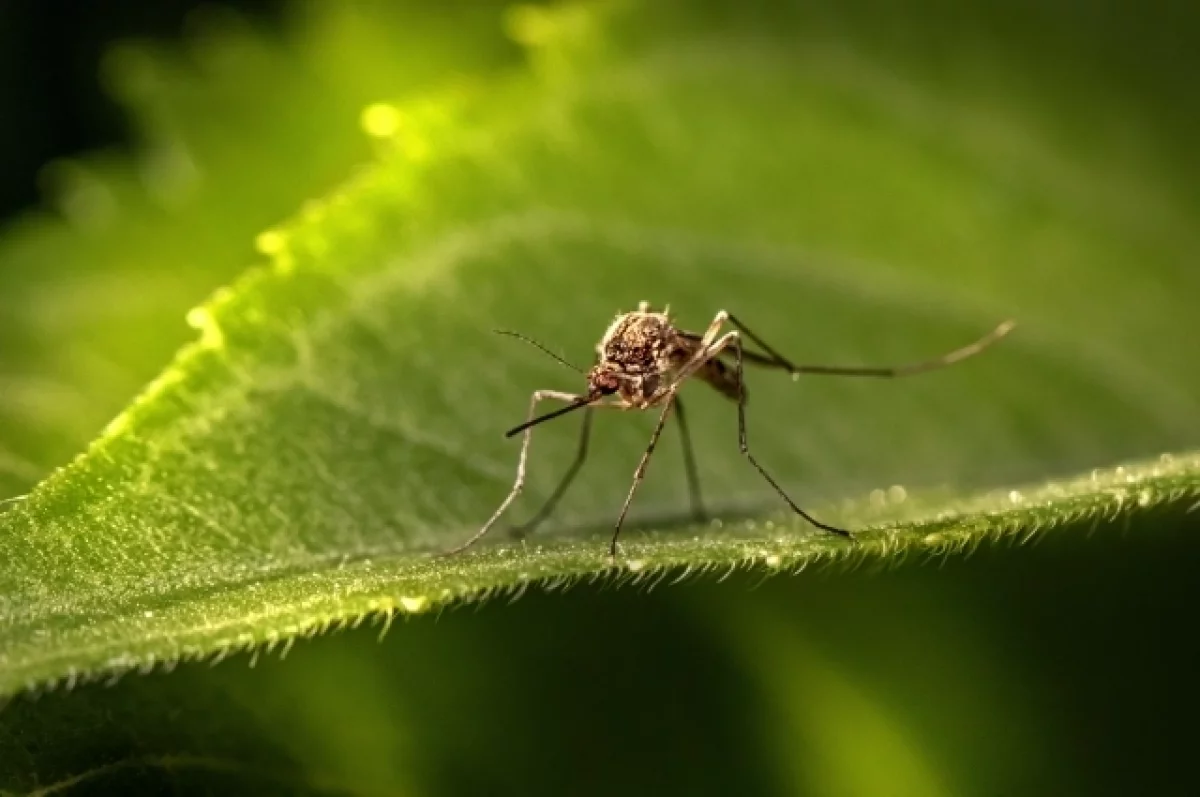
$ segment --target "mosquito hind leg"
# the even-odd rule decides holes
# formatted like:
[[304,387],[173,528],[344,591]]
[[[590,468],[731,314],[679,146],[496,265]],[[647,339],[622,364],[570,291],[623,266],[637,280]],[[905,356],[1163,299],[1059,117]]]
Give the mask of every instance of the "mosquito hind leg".
[[[796,372],[796,366],[751,330],[735,316],[728,314],[729,322],[751,341],[764,351],[768,357],[762,358],[769,363],[792,372]],[[740,357],[744,356],[740,339],[735,348],[736,354]]]
[[[485,536],[523,489],[525,481],[527,458],[534,427],[528,426],[523,431],[523,440],[518,462],[517,473],[513,486],[509,493],[485,524],[473,535],[462,544],[442,552],[441,555],[446,556],[462,552],[473,545]],[[537,405],[543,400],[550,399],[570,403],[580,401],[583,397],[559,391],[540,390],[532,393],[527,420],[532,421],[535,417]]]
[[[853,535],[848,531],[819,521],[799,507],[782,488],[757,461],[750,451],[748,445],[745,415],[746,393],[744,386],[744,367],[740,334],[735,330],[726,335],[710,349],[711,356],[715,356],[725,347],[733,348],[735,355],[736,378],[738,387],[737,408],[738,412],[739,446],[741,452],[793,511],[816,528],[844,537],[853,539]],[[771,351],[764,344],[763,349]]]
[[729,323],[764,351],[765,355],[738,349],[744,358],[754,363],[788,371],[795,380],[802,374],[812,374],[857,377],[895,378],[942,369],[977,355],[1007,335],[1016,326],[1013,320],[1005,321],[983,336],[968,344],[930,359],[902,364],[878,366],[850,366],[797,364],[786,358],[751,330],[735,316],[727,315]]

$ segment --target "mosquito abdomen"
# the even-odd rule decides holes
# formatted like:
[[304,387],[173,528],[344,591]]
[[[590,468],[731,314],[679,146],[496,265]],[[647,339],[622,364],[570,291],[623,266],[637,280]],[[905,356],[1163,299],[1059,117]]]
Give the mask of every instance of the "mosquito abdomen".
[[[707,361],[696,374],[701,379],[713,387],[728,398],[735,401],[739,399],[739,380],[735,370],[719,359],[714,358]],[[745,393],[743,385],[740,392]]]

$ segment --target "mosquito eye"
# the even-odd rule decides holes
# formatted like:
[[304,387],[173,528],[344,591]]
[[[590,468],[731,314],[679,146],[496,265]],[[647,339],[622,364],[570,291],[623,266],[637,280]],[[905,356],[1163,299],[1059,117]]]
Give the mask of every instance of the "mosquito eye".
[[610,395],[619,391],[621,384],[621,380],[610,374],[604,374],[602,378],[598,381],[598,387],[601,393],[605,395]]

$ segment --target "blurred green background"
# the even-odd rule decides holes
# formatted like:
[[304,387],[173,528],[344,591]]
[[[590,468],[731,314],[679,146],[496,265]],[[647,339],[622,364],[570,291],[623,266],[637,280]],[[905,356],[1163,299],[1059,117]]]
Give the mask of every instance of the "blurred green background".
[[[1194,514],[1170,511],[1091,535],[1070,529],[1029,546],[984,550],[939,566],[914,562],[881,572],[855,571],[620,590],[589,587],[399,622],[379,644],[377,628],[361,628],[295,644],[287,658],[237,656],[214,669],[202,664],[10,702],[0,709],[0,793],[24,794],[61,782],[66,793],[628,794],[947,795],[1188,793],[1200,698],[1191,643],[1200,551]],[[194,333],[183,323],[187,310],[256,261],[254,237],[341,182],[373,153],[358,124],[362,107],[434,84],[521,66],[525,56],[503,29],[502,4],[266,3],[196,7],[180,2],[115,4],[101,12],[33,2],[0,6],[0,140],[5,227],[0,234],[0,498],[21,493],[81,450]],[[1107,170],[1104,193],[1050,162],[1040,177],[1058,191],[1120,216],[1163,257],[1141,296],[1111,295],[1099,274],[1050,301],[1098,305],[1091,317],[1104,324],[1104,302],[1143,302],[1135,329],[1154,369],[1194,367],[1194,320],[1155,317],[1154,296],[1195,289],[1200,123],[1200,12],[1190,3],[863,2],[814,4],[803,11],[811,38],[874,57],[954,100],[987,89],[1043,123],[1047,138],[1092,170]],[[1196,446],[1197,424],[1181,412],[1155,430],[1122,430],[1122,455]],[[1007,134],[985,117],[967,136],[931,117],[920,122],[969,150],[971,136]],[[721,20],[721,3],[696,3],[674,13]],[[890,97],[899,113],[921,114],[898,80]],[[850,63],[830,82],[861,80]]]

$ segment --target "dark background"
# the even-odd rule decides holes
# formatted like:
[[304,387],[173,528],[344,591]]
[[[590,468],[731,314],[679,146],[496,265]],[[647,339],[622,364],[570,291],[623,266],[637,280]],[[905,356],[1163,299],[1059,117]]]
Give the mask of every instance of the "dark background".
[[[38,171],[49,160],[97,148],[124,144],[128,134],[127,122],[117,107],[104,95],[97,68],[105,48],[115,39],[176,36],[186,24],[189,12],[201,5],[193,0],[120,0],[101,3],[82,3],[69,0],[3,0],[0,4],[0,140],[0,219],[38,201]],[[279,0],[232,0],[222,5],[239,9],[246,16],[269,23],[284,4]]]

